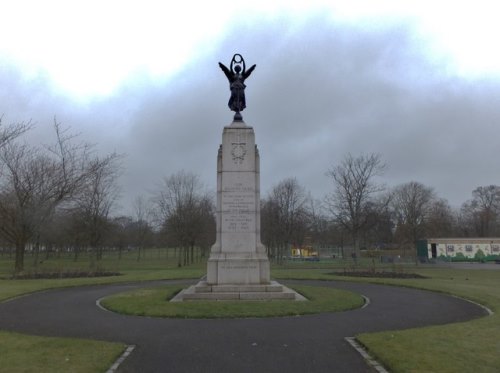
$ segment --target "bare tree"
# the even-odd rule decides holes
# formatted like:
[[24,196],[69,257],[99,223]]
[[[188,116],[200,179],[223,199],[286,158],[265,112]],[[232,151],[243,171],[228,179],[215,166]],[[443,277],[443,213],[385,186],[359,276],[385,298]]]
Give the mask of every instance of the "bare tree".
[[438,198],[432,201],[430,206],[427,227],[427,235],[437,237],[448,237],[457,235],[457,220],[455,211],[453,211],[446,199]]
[[[202,257],[206,257],[209,252],[210,248],[215,241],[216,235],[216,231],[215,208],[214,201],[211,195],[207,194],[203,194],[200,199],[199,204],[198,220],[200,225],[198,234],[196,238],[198,246],[200,250],[200,254],[199,259]],[[191,253],[191,258],[193,255]]]
[[263,225],[263,240],[269,251],[274,251],[273,255],[278,263],[281,263],[286,249],[293,243],[299,245],[303,243],[308,227],[307,196],[304,189],[295,178],[287,178],[276,185],[272,190],[264,204],[261,213]]
[[11,142],[18,137],[29,130],[33,127],[33,123],[30,121],[11,124],[7,126],[2,125],[2,121],[3,117],[0,115],[0,148],[6,144]]
[[367,206],[367,213],[365,229],[363,229],[363,240],[365,243],[367,248],[378,248],[383,247],[387,244],[391,243],[393,239],[393,234],[394,224],[389,205],[392,196],[391,193],[382,193]]
[[500,212],[500,186],[493,185],[477,187],[472,193],[473,198],[462,205],[462,221],[467,226],[463,228],[468,232],[480,237],[485,237],[499,233],[498,232],[498,219]]
[[266,246],[269,258],[273,260],[278,257],[278,247],[280,246],[281,238],[280,229],[276,223],[279,219],[279,209],[276,203],[269,198],[261,200],[261,237],[262,243]]
[[85,144],[75,144],[72,137],[55,121],[54,125],[56,136],[55,146],[49,147],[32,147],[9,140],[0,150],[0,161],[2,168],[2,172],[0,180],[0,218],[3,223],[0,228],[0,234],[15,246],[16,250],[15,267],[15,272],[20,274],[24,269],[24,257],[26,246],[31,240],[39,241],[41,227],[46,224],[59,204],[67,200],[73,195],[87,175],[89,170],[87,162],[88,158],[89,146]]
[[327,216],[324,206],[320,200],[315,200],[310,194],[307,198],[307,207],[306,207],[308,226],[308,234],[310,235],[313,242],[321,246],[326,246],[330,244],[331,229],[331,225]]
[[336,221],[340,224],[348,231],[351,236],[354,247],[357,253],[360,247],[360,236],[362,232],[369,224],[369,213],[375,197],[385,189],[383,185],[377,184],[374,180],[375,176],[380,176],[385,170],[385,165],[378,154],[362,155],[355,157],[350,154],[348,154],[339,165],[332,167],[326,174],[332,181],[334,190],[326,197],[325,201]]
[[201,242],[208,236],[212,236],[211,244],[215,237],[215,229],[209,233],[206,231],[215,227],[213,201],[204,191],[197,175],[183,171],[180,171],[164,179],[159,189],[156,193],[153,199],[156,209],[156,218],[166,232],[170,241],[181,249],[178,258],[178,266],[186,265],[194,261],[194,251],[195,247],[200,247]]
[[109,226],[109,214],[119,195],[119,189],[116,182],[121,170],[120,160],[122,156],[116,153],[113,153],[104,157],[96,156],[89,160],[88,168],[91,170],[81,182],[78,192],[75,197],[73,209],[78,219],[80,228],[86,235],[87,242],[91,250],[91,266],[95,267],[95,260],[101,259],[102,255],[102,248],[101,244],[105,233]]
[[415,247],[417,240],[424,237],[426,233],[427,224],[430,216],[435,199],[435,195],[432,189],[418,182],[413,181],[398,186],[394,188],[392,195],[391,205],[396,223],[396,234],[404,248],[408,245]]
[[144,248],[145,243],[148,235],[152,233],[151,221],[153,217],[153,208],[149,200],[148,200],[143,196],[139,196],[135,198],[133,203],[134,217],[134,230],[137,246],[137,261],[140,261],[141,257],[141,252]]

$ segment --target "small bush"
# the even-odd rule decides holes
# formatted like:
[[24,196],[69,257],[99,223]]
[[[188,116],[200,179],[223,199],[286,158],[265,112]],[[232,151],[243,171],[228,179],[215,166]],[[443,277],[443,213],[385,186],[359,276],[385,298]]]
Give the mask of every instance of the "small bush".
[[485,255],[485,254],[480,248],[476,253],[474,257],[476,260],[480,261],[484,261]]
[[455,254],[455,256],[450,259],[454,262],[462,262],[471,261],[474,259],[465,256],[463,253],[459,252]]
[[14,274],[11,279],[53,279],[74,278],[97,277],[120,276],[122,273],[111,271],[107,271],[102,269],[98,269],[94,271],[76,269],[74,270],[68,270],[60,271],[56,270],[34,271],[26,272],[19,274]]

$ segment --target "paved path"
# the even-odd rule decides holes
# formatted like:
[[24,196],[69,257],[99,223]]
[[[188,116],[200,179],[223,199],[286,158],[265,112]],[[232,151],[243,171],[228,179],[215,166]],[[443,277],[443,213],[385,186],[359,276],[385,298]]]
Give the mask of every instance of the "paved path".
[[[475,262],[471,263],[467,262],[446,262],[442,261],[444,262],[439,262],[435,264],[425,264],[425,266],[434,267],[441,267],[457,269],[478,270],[500,270],[500,264],[491,263],[479,263]],[[426,267],[421,267],[424,268]]]
[[[10,330],[40,335],[89,338],[133,344],[138,346],[120,367],[119,372],[281,372],[372,372],[361,357],[343,338],[363,332],[398,329],[467,320],[487,314],[483,309],[469,302],[440,294],[412,289],[359,283],[300,281],[311,285],[328,286],[350,290],[367,296],[371,302],[368,307],[352,311],[296,317],[256,319],[199,320],[163,319],[118,315],[96,307],[96,299],[115,293],[152,284],[129,284],[72,288],[37,293],[0,304],[0,329]],[[165,281],[154,284],[175,283]]]

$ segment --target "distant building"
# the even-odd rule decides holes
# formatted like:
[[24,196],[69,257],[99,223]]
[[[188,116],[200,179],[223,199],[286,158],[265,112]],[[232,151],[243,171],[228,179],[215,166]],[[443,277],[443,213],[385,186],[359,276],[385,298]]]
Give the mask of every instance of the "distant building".
[[292,245],[291,248],[291,252],[292,258],[301,258],[318,257],[318,252],[311,246],[298,246]]
[[[500,238],[496,237],[491,237],[489,238],[429,238],[420,242],[427,244],[426,245],[428,259],[443,257],[450,257],[461,256],[460,254],[467,258],[474,258],[478,252],[482,252],[485,256],[494,255],[500,255]],[[425,246],[421,244],[420,247],[424,248]]]

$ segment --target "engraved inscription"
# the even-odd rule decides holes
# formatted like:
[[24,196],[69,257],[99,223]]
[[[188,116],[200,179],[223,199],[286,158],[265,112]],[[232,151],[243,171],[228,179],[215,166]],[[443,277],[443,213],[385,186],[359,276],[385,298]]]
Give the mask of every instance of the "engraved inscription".
[[222,194],[222,208],[223,212],[222,221],[224,230],[230,232],[250,232],[254,229],[255,213],[255,195],[254,188],[242,185],[244,183],[234,183],[233,185],[225,187]]
[[257,265],[251,264],[246,264],[234,265],[222,262],[221,267],[222,269],[231,270],[250,269],[256,269],[258,268]]

